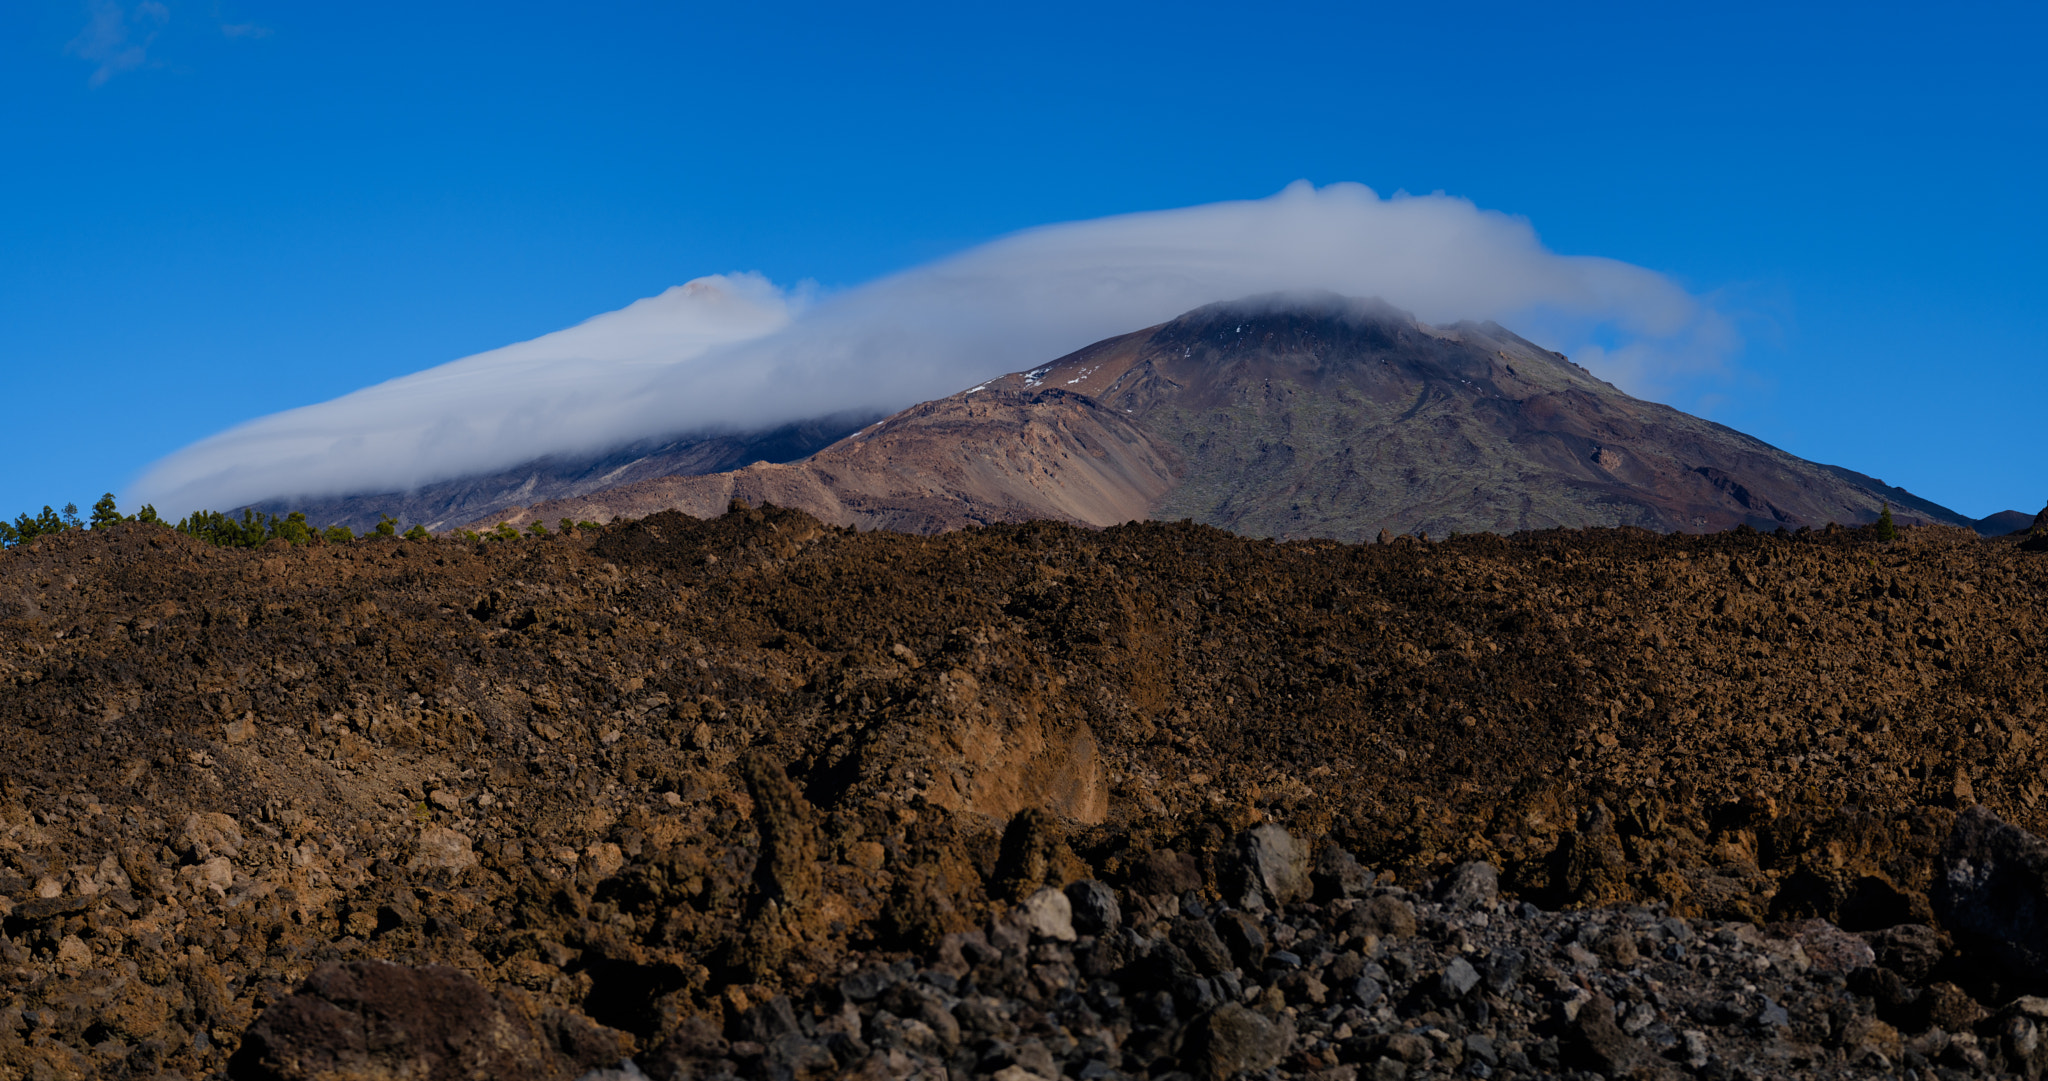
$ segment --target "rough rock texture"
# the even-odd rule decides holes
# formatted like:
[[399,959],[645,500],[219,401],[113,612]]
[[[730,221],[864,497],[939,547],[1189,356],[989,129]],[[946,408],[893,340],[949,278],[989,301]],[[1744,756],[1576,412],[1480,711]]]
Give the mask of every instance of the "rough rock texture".
[[1978,940],[1990,955],[2019,977],[2048,971],[2048,841],[2000,821],[1992,811],[1980,805],[1962,813],[1941,854],[1941,874],[1933,891],[1934,907],[1951,933]]
[[[914,1061],[1031,1073],[1182,1070],[1189,1024],[1229,997],[1278,1025],[1295,1009],[1285,1072],[1491,1069],[1530,1076],[1581,1068],[1564,1001],[1603,993],[1642,1065],[1779,1072],[1774,1006],[1842,1032],[1866,1010],[1900,1035],[1796,1039],[1812,1070],[1858,1070],[1863,1043],[1894,1064],[2020,1063],[2037,986],[1993,967],[1931,900],[1958,813],[1980,802],[2020,829],[2042,831],[2045,559],[2006,541],[1923,527],[1885,544],[1854,530],[1668,537],[1623,529],[1364,545],[1258,542],[1199,526],[1148,524],[1094,532],[1045,522],[923,537],[833,529],[794,511],[745,507],[702,522],[670,513],[584,535],[482,545],[386,541],[235,552],[141,524],[44,538],[0,557],[0,1075],[150,1078],[221,1071],[258,1019],[326,966],[381,961],[459,970],[540,1023],[567,1017],[614,1032],[644,1070],[910,1071]],[[1244,906],[1245,854],[1282,850],[1272,823],[1305,861],[1305,895]],[[1842,972],[1842,987],[1772,982],[1772,949]],[[1515,986],[1530,998],[1510,1027],[1423,1004],[1451,996],[1505,1019]],[[1651,929],[1668,919],[1704,940],[1675,961]],[[957,981],[861,976],[907,964]],[[1491,908],[1479,885],[1479,860],[1499,869]],[[1363,1017],[1322,1017],[1348,993]],[[970,974],[994,1004],[959,992]]]
[[593,1068],[619,1063],[628,1043],[572,1014],[536,1018],[518,1000],[492,994],[467,975],[445,967],[416,968],[374,961],[324,965],[295,992],[269,1006],[244,1036],[228,1072],[236,1081],[472,1081],[537,1081],[576,1077]]

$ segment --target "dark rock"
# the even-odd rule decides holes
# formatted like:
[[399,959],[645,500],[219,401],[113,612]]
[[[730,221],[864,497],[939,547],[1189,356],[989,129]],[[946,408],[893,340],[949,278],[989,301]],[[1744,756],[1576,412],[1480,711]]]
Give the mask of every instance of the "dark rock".
[[1636,1043],[1620,1029],[1615,1020],[1613,1003],[1604,995],[1596,994],[1581,1005],[1575,1018],[1570,1022],[1565,1050],[1569,1059],[1577,1064],[1612,1076],[1626,1073],[1638,1057]]
[[778,1037],[799,1031],[799,1025],[791,1002],[786,996],[778,996],[749,1010],[740,1018],[739,1035],[744,1039],[766,1045]]
[[1249,973],[1255,973],[1263,967],[1268,948],[1268,940],[1257,920],[1242,912],[1227,912],[1216,918],[1213,928],[1238,967]]
[[1209,975],[1221,972],[1234,966],[1232,955],[1210,923],[1204,919],[1184,918],[1175,921],[1171,934],[1172,940],[1188,957],[1199,972]]
[[851,1001],[861,1003],[872,1001],[888,989],[892,980],[889,970],[877,967],[865,968],[842,980],[838,986],[842,996]]
[[1369,976],[1361,976],[1351,984],[1349,994],[1360,1008],[1371,1009],[1384,995],[1384,987],[1376,980]]
[[464,973],[441,967],[414,968],[377,961],[322,965],[297,992],[275,1003],[248,1029],[227,1073],[238,1081],[333,1081],[371,1077],[401,1077],[432,1081],[488,1077],[505,1081],[576,1077],[594,1067],[617,1065],[629,1044],[623,1034],[612,1033],[609,1042],[584,1033],[566,1052],[549,1028],[515,1001],[498,998]]
[[1375,1034],[1344,1041],[1343,1055],[1346,1059],[1365,1062],[1390,1061],[1407,1066],[1416,1066],[1432,1061],[1434,1054],[1427,1038],[1413,1033],[1401,1032],[1389,1034]]
[[1918,924],[1903,924],[1870,934],[1865,937],[1873,953],[1874,963],[1896,973],[1908,983],[1918,984],[1926,981],[1948,954],[1949,944],[1945,936],[1933,928]]
[[1438,997],[1447,1001],[1461,999],[1471,992],[1480,983],[1480,973],[1468,962],[1461,957],[1453,960],[1440,971],[1436,977],[1434,991]]
[[1939,982],[1928,987],[1918,996],[1914,1009],[1914,1028],[1935,1027],[1951,1032],[1966,1031],[1987,1013],[1971,996],[1953,983]]
[[728,1059],[733,1049],[712,1022],[704,1017],[691,1017],[682,1022],[653,1053],[641,1057],[640,1066],[654,1081],[696,1081],[732,1077],[735,1065]]
[[1413,907],[1406,901],[1390,895],[1382,895],[1371,898],[1354,909],[1343,925],[1347,933],[1370,934],[1383,939],[1413,936],[1417,927]]
[[1322,904],[1340,898],[1357,898],[1365,895],[1373,884],[1375,876],[1360,864],[1349,851],[1335,844],[1328,844],[1319,852],[1311,878],[1314,899]]
[[1437,892],[1437,901],[1449,908],[1460,911],[1491,908],[1498,900],[1498,873],[1491,864],[1483,861],[1474,861],[1457,865],[1441,884]]
[[1870,964],[1875,960],[1875,951],[1864,938],[1845,931],[1826,920],[1810,919],[1776,927],[1777,931],[1798,942],[1808,957],[1811,971],[1820,974],[1846,974]]
[[1941,854],[1940,875],[1930,898],[1944,926],[1982,953],[1985,961],[2002,967],[2015,976],[2030,976],[2048,968],[2048,842],[1999,819],[1981,804],[1961,813]]
[[1121,912],[1114,893],[1106,884],[1094,879],[1085,879],[1068,884],[1064,890],[1072,908],[1072,920],[1075,931],[1080,934],[1098,936],[1117,930],[1121,923]]
[[1202,884],[1201,875],[1194,861],[1190,856],[1167,849],[1159,849],[1145,854],[1130,874],[1127,885],[1133,893],[1143,896],[1171,895],[1176,897],[1188,890],[1201,888]]
[[1192,1025],[1185,1045],[1184,1060],[1196,1077],[1213,1081],[1222,1081],[1243,1072],[1261,1072],[1278,1066],[1294,1036],[1288,1026],[1276,1023],[1243,1006],[1233,1003],[1221,1006],[1200,1018]]
[[1229,896],[1238,907],[1253,911],[1275,908],[1308,898],[1310,889],[1308,854],[1305,848],[1282,826],[1269,822],[1254,827],[1239,836],[1234,858],[1226,867]]
[[1503,946],[1489,952],[1479,966],[1489,988],[1496,994],[1503,994],[1518,980],[1527,962],[1527,957],[1522,951],[1512,946]]
[[1616,969],[1626,969],[1635,965],[1641,958],[1634,935],[1622,930],[1617,930],[1599,937],[1593,944],[1593,953],[1605,964]]
[[1141,954],[1138,937],[1127,929],[1108,933],[1097,939],[1092,948],[1080,953],[1078,969],[1082,975],[1091,979],[1109,978],[1121,971]]
[[773,1071],[779,1074],[785,1069],[794,1081],[819,1081],[838,1076],[839,1061],[822,1042],[810,1039],[799,1033],[788,1033],[775,1039],[766,1048],[766,1059],[780,1070]]

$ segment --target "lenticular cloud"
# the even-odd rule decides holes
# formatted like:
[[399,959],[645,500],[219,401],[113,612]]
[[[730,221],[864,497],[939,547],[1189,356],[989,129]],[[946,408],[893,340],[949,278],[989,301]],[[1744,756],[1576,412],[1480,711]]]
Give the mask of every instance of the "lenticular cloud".
[[1431,322],[1488,318],[1620,341],[1631,358],[1630,381],[1651,382],[1659,356],[1679,359],[1728,348],[1730,337],[1718,316],[1668,279],[1644,268],[1604,258],[1559,255],[1546,249],[1526,221],[1441,195],[1382,199],[1364,186],[1296,183],[1273,197],[1037,227],[812,303],[753,274],[706,276],[571,328],[237,426],[171,455],[150,468],[131,495],[170,513],[298,496],[395,491],[544,458],[586,455],[654,437],[757,430],[832,413],[894,410],[1217,301],[1295,289],[1380,297]]

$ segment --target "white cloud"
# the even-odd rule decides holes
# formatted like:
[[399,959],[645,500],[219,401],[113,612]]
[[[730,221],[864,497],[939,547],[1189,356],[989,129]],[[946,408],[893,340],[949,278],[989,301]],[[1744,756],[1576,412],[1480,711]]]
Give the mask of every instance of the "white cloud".
[[891,410],[964,388],[993,374],[1022,369],[1108,336],[1158,323],[1202,304],[1267,292],[1320,290],[1385,299],[1432,322],[1492,317],[1515,329],[1533,320],[1566,340],[1595,333],[1618,344],[1591,358],[1619,362],[1605,374],[1626,386],[1652,385],[1662,375],[1717,362],[1734,343],[1718,315],[1660,274],[1615,260],[1550,253],[1526,221],[1441,195],[1384,199],[1354,183],[1315,189],[1302,181],[1269,198],[1037,227],[810,304],[751,274],[705,277],[561,332],[458,361],[322,403],[252,421],[180,451],[153,466],[131,495],[169,513],[298,495],[391,490],[511,465],[543,455],[584,453],[644,438],[698,431],[744,431],[846,410]]
[[118,74],[142,66],[159,29],[169,22],[170,10],[158,0],[143,0],[130,10],[114,0],[93,0],[89,5],[90,19],[86,27],[67,46],[66,51],[98,66],[89,80],[89,86],[99,87]]

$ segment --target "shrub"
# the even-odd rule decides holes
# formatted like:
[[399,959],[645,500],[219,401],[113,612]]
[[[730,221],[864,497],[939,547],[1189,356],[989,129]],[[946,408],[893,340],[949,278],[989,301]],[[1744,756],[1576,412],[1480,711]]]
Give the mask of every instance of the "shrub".
[[347,543],[354,539],[353,531],[345,525],[337,524],[329,527],[322,532],[323,539],[330,543]]
[[310,525],[304,512],[293,511],[282,522],[272,518],[269,529],[270,536],[282,539],[293,545],[307,545],[312,543],[317,533]]
[[416,523],[402,534],[405,539],[413,541],[420,541],[430,539],[430,535],[423,525]]
[[486,535],[488,538],[505,541],[517,540],[520,535],[519,531],[502,520],[495,529]]
[[527,527],[526,534],[535,537],[543,537],[549,535],[549,531],[543,522],[536,520]]
[[380,519],[374,530],[376,536],[383,538],[394,538],[397,534],[398,519],[391,517],[380,512]]

